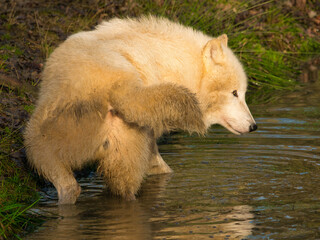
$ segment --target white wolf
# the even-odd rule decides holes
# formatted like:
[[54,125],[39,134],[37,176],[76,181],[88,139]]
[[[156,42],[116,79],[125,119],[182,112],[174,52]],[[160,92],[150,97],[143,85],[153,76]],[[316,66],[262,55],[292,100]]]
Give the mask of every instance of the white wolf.
[[245,101],[247,79],[241,64],[227,45],[228,40],[226,35],[213,38],[200,32],[165,19],[150,16],[136,19],[113,19],[97,26],[96,30],[74,34],[70,37],[55,50],[47,61],[43,74],[39,97],[35,110],[27,126],[25,134],[25,142],[28,159],[37,171],[53,183],[58,192],[59,203],[74,203],[80,193],[80,188],[73,175],[72,170],[81,168],[84,164],[94,160],[99,161],[99,170],[104,176],[109,189],[115,194],[130,200],[134,199],[144,177],[149,174],[167,173],[172,171],[161,157],[157,149],[156,140],[162,133],[175,129],[180,129],[203,134],[211,124],[220,124],[235,134],[240,134],[254,131],[257,127]]

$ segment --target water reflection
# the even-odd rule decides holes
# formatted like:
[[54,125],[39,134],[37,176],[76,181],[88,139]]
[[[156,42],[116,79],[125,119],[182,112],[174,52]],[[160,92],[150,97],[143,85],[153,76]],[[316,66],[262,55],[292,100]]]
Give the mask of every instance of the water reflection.
[[77,204],[73,206],[57,207],[49,198],[44,200],[40,209],[59,216],[47,222],[27,239],[183,239],[320,239],[320,103],[320,84],[308,86],[298,92],[290,93],[271,104],[250,106],[259,125],[258,131],[252,134],[241,136],[232,135],[222,128],[216,127],[209,132],[207,138],[177,134],[168,136],[159,148],[164,158],[174,171],[174,174],[149,177],[145,182],[137,201],[125,202],[108,194],[101,179],[96,176],[80,179],[83,191]]
[[[190,205],[168,200],[164,193],[166,184],[172,175],[160,175],[151,177],[144,183],[141,194],[137,201],[131,202],[127,202],[109,195],[106,191],[97,190],[96,192],[90,190],[90,196],[83,196],[76,205],[57,206],[53,204],[49,206],[45,203],[42,211],[49,211],[59,217],[48,221],[35,233],[28,236],[26,239],[129,239],[135,240],[150,239],[207,239],[213,237],[216,239],[242,239],[251,234],[254,226],[252,221],[254,216],[251,212],[254,210],[249,205],[228,206],[216,208],[208,205],[206,209],[201,206],[197,207],[197,201]],[[87,195],[89,185],[83,186],[85,194]],[[95,180],[98,186],[102,180],[97,177]],[[171,204],[179,204],[174,206]]]
[[[158,235],[155,239],[206,239],[210,238],[219,239],[243,239],[252,234],[252,230],[254,226],[252,219],[255,217],[251,212],[253,210],[251,206],[243,205],[242,206],[226,207],[224,208],[223,212],[217,212],[215,211],[207,213],[203,212],[198,212],[195,210],[191,211],[186,215],[179,215],[167,223],[167,226],[160,230],[157,234]],[[158,219],[152,219],[153,221]]]
[[27,239],[134,239],[152,239],[152,231],[151,224],[149,220],[152,212],[161,200],[163,191],[171,175],[160,175],[148,179],[144,184],[141,195],[137,201],[129,202],[110,196],[108,192],[101,188],[95,188],[102,183],[102,179],[96,176],[92,183],[92,179],[80,179],[84,184],[80,184],[83,189],[83,194],[76,205],[56,206],[54,203],[49,205],[45,203],[41,210],[50,212],[60,217],[46,222],[37,232],[28,236]]

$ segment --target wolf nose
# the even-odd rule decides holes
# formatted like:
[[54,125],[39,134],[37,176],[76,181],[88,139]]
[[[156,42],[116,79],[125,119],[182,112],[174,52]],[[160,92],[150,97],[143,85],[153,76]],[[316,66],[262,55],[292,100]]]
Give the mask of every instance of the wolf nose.
[[251,132],[257,130],[257,128],[258,128],[256,124],[251,124],[249,127],[249,132]]

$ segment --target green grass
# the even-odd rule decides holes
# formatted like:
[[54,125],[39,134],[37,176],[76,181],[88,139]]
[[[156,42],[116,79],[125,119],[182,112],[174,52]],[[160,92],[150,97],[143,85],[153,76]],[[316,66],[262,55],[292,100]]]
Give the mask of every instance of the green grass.
[[[23,54],[23,50],[19,49],[18,47],[7,44],[3,44],[5,45],[0,45],[0,71],[1,69],[7,71],[9,67],[7,65],[7,60],[14,56],[19,57]],[[8,34],[5,34],[3,37],[3,39],[7,39]]]
[[29,211],[38,201],[34,201],[33,203],[29,205],[17,203],[6,205],[0,207],[0,238],[8,239],[14,237],[18,239],[21,239],[17,232],[30,231],[40,224],[42,221],[40,216],[34,212]]
[[0,141],[0,239],[4,238],[5,239],[14,237],[19,238],[18,233],[28,230],[28,231],[41,222],[41,217],[29,211],[29,209],[35,205],[39,201],[39,196],[36,191],[36,184],[30,173],[21,166],[11,159],[10,154],[20,151],[22,147],[22,140],[20,130],[13,130],[6,126],[1,132]]
[[35,106],[33,105],[25,105],[23,106],[24,110],[25,110],[30,114],[32,114],[33,110],[34,112]]

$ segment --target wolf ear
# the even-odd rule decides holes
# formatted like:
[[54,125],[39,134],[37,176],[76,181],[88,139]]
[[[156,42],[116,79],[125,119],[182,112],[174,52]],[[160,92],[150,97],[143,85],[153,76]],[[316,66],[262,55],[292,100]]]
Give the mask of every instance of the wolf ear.
[[209,66],[213,64],[212,63],[218,64],[220,65],[224,63],[225,61],[224,47],[227,47],[228,39],[227,35],[225,34],[224,34],[220,36],[209,41],[208,41],[203,50],[203,60],[206,66],[207,67],[211,67]]
[[219,39],[224,46],[227,47],[228,45],[228,38],[226,34],[224,34],[220,35],[217,39]]

